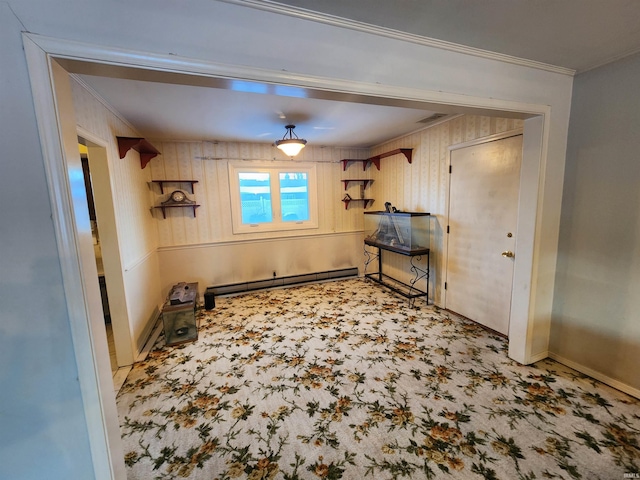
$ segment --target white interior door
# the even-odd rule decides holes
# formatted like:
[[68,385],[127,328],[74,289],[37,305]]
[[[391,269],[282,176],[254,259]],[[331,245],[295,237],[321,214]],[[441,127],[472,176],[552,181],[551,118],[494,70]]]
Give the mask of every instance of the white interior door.
[[451,151],[451,160],[448,245],[446,279],[446,308],[462,315],[503,334],[508,335],[514,263],[518,200],[522,154],[522,134],[511,137],[457,149]]

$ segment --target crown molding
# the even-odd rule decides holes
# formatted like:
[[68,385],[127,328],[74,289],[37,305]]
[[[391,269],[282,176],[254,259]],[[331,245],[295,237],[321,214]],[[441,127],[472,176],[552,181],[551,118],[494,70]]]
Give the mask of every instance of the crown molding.
[[495,52],[467,46],[383,27],[296,7],[285,5],[269,0],[217,0],[225,3],[237,5],[311,21],[397,40],[486,59],[532,68],[573,77],[576,73],[576,70],[512,56]]
[[104,107],[120,121],[124,124],[134,132],[140,136],[136,127],[132,124],[118,112],[91,86],[84,81],[79,75],[74,73],[70,73],[69,75],[75,82]]
[[586,68],[576,71],[576,75],[578,75],[591,71],[618,61],[626,59],[626,58],[640,53],[640,48],[635,48],[625,52],[606,59],[600,62],[594,64]]

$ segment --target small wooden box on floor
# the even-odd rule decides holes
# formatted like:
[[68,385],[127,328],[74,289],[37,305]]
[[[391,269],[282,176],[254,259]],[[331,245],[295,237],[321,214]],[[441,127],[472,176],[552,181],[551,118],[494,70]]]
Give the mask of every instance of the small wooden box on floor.
[[166,345],[171,346],[194,341],[198,338],[196,311],[198,304],[198,282],[193,283],[182,283],[174,285],[162,309],[162,315]]

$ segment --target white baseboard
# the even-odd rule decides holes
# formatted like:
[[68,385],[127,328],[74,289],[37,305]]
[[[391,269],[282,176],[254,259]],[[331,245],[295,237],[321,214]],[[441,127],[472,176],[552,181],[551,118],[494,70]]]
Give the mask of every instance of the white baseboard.
[[[140,362],[145,360],[155,343],[158,337],[163,330],[163,325],[159,313],[155,317],[155,322],[150,323],[151,327],[150,334],[142,337],[147,339],[144,345],[140,350],[134,361],[134,363]],[[113,374],[114,389],[116,396],[125,382],[128,375],[132,368],[132,364],[127,366],[118,368],[118,370]]]
[[545,351],[530,357],[528,365],[545,359],[549,357],[550,355],[549,351]]
[[617,380],[611,378],[606,375],[577,363],[552,352],[549,352],[548,357],[579,372],[589,376],[599,381],[612,387],[636,398],[640,399],[640,390]]
[[118,370],[114,373],[113,377],[114,387],[114,392],[116,396],[124,384],[127,376],[131,370],[133,366],[129,365],[127,366],[118,368]]
[[146,360],[149,353],[153,347],[157,339],[162,332],[164,327],[162,321],[162,320],[159,316],[156,323],[154,326],[154,328],[149,336],[145,345],[140,352],[137,358],[136,357],[136,362],[140,362]]
[[136,352],[134,352],[134,357],[134,361],[139,361],[135,359],[135,358],[141,354],[150,338],[152,334],[154,328],[157,324],[161,316],[161,312],[160,307],[156,306],[147,323],[142,333],[138,339],[136,347]]

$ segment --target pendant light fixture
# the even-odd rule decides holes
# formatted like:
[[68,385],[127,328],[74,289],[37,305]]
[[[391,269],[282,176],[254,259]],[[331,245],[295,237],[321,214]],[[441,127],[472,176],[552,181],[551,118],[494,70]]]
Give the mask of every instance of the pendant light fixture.
[[296,156],[305,146],[307,142],[306,140],[298,138],[296,134],[293,131],[295,125],[290,124],[285,126],[287,131],[281,140],[275,141],[276,147],[284,152],[287,156],[292,157]]

